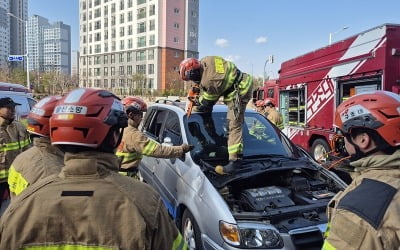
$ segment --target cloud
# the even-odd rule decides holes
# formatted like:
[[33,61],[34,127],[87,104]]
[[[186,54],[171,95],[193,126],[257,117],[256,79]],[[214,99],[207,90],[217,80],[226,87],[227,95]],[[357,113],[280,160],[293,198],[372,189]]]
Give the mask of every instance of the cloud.
[[218,38],[215,43],[216,45],[222,48],[224,48],[228,46],[228,40],[227,40],[223,38]]
[[256,38],[255,42],[259,44],[264,43],[268,42],[267,41],[267,37],[260,37]]
[[241,56],[237,55],[229,55],[224,58],[227,60],[233,62],[235,62],[241,59]]

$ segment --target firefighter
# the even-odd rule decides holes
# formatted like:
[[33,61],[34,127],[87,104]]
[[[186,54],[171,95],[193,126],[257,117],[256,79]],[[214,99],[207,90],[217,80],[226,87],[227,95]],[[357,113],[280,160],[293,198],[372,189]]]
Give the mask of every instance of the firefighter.
[[258,100],[255,102],[256,110],[256,111],[262,115],[267,118],[268,113],[267,113],[265,109],[265,105],[264,100]]
[[183,60],[180,64],[179,70],[181,79],[185,81],[191,81],[200,84],[201,93],[199,99],[199,106],[196,106],[194,110],[200,112],[211,112],[214,105],[222,95],[224,102],[228,107],[227,117],[229,130],[228,143],[229,163],[221,168],[216,168],[217,174],[233,174],[240,165],[240,160],[242,156],[243,144],[242,126],[244,119],[244,114],[247,104],[251,98],[253,82],[252,76],[242,72],[231,62],[225,60],[218,56],[207,56],[200,61],[194,58],[190,58]]
[[356,95],[339,105],[335,113],[335,125],[345,137],[345,147],[347,152],[351,157],[351,165],[359,174],[346,189],[335,196],[328,205],[328,227],[323,248],[328,250],[339,249],[400,249],[400,243],[400,140],[400,96],[391,92],[381,91],[375,91]]
[[130,96],[123,99],[122,101],[128,117],[128,126],[124,131],[121,143],[118,147],[116,154],[119,158],[121,162],[121,166],[120,173],[126,175],[133,177],[137,176],[138,167],[143,155],[161,158],[173,158],[180,157],[194,147],[185,143],[179,146],[164,146],[149,138],[139,131],[138,127],[142,120],[143,113],[147,111],[147,105],[141,98]]
[[57,174],[60,172],[63,165],[63,159],[64,153],[56,146],[51,145],[49,134],[49,120],[57,103],[62,98],[59,96],[50,96],[42,99],[33,107],[28,116],[28,125],[27,129],[33,140],[33,147],[32,147],[18,155],[11,165],[9,172],[8,181],[11,198],[14,199],[16,195],[18,195],[29,185],[31,185],[40,179],[53,174]]
[[18,154],[22,152],[28,148],[30,144],[29,135],[24,125],[19,122],[14,120],[15,118],[16,106],[21,105],[21,104],[14,102],[12,98],[8,97],[0,98],[0,168],[0,207],[3,200],[8,200],[9,194],[9,187],[7,182],[9,170],[11,164]]
[[53,175],[42,179],[30,186],[13,201],[0,219],[0,249],[80,249],[187,249],[183,238],[170,218],[160,197],[151,187],[146,184],[118,174],[119,162],[114,152],[122,137],[123,128],[127,126],[128,118],[118,97],[105,89],[74,89],[59,101],[50,120],[50,136],[53,145],[57,145],[65,152],[64,159],[65,164],[59,175]]
[[272,99],[268,98],[267,97],[264,101],[265,113],[267,113],[267,119],[270,121],[280,129],[283,129],[283,122],[282,115],[277,111],[274,103]]

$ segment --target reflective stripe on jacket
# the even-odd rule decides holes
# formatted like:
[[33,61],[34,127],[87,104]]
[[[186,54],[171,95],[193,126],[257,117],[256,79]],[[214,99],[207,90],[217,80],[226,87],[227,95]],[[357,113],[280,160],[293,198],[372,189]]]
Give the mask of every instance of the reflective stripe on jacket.
[[[220,97],[224,95],[224,101],[228,102],[232,100],[235,96],[236,91],[233,86],[235,80],[239,80],[238,85],[241,97],[245,95],[251,90],[253,82],[252,76],[245,73],[241,73],[232,62],[224,60],[223,58],[216,56],[208,56],[201,59],[202,68],[203,68],[202,76],[200,84],[203,90],[200,95],[199,101],[203,104],[203,100],[213,103],[217,102]],[[237,78],[239,73],[240,74],[239,78]]]
[[31,185],[40,179],[53,174],[58,174],[61,170],[64,160],[64,153],[59,148],[52,146],[49,138],[43,137],[38,137],[33,139],[33,147],[32,147],[18,155],[11,165],[9,172],[8,181],[10,192],[12,198],[21,193],[29,185]]
[[116,153],[121,162],[121,169],[126,170],[138,167],[143,155],[162,158],[171,158],[180,157],[183,153],[183,148],[180,146],[166,146],[162,145],[151,139],[146,136],[136,128],[130,125],[124,129],[123,137],[119,146]]
[[22,152],[28,148],[30,144],[29,135],[25,127],[18,121],[14,121],[10,123],[6,120],[0,116],[0,183],[7,182],[8,175],[11,164],[18,154]]
[[0,221],[0,249],[22,249],[35,246],[35,249],[147,249],[186,249],[183,239],[175,225],[169,216],[160,196],[148,185],[118,174],[118,161],[116,156],[108,153],[87,151],[87,152],[65,154],[65,165],[59,175],[53,175],[42,179],[29,187],[12,201]]

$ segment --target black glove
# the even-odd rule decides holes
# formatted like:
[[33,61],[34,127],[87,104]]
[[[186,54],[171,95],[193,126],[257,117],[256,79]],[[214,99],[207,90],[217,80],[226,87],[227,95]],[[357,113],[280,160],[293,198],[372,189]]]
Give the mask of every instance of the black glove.
[[194,147],[193,145],[189,145],[185,143],[181,145],[183,150],[183,154],[184,153],[191,151]]
[[193,111],[203,113],[208,113],[212,112],[212,110],[213,106],[199,105],[201,106],[197,106],[193,107]]

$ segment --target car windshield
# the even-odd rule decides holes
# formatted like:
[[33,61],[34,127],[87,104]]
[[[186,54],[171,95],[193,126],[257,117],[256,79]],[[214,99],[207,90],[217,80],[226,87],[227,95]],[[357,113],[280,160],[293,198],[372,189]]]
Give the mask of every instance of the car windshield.
[[[269,157],[274,157],[297,158],[303,156],[292,142],[286,137],[275,127],[270,124],[264,116],[254,112],[246,112],[243,125],[243,159],[257,159]],[[195,146],[191,153],[195,161],[201,159],[205,161],[220,162],[228,161],[227,142],[228,132],[227,125],[226,112],[212,112],[212,114],[197,113],[193,114],[189,117],[186,129],[189,143]]]

